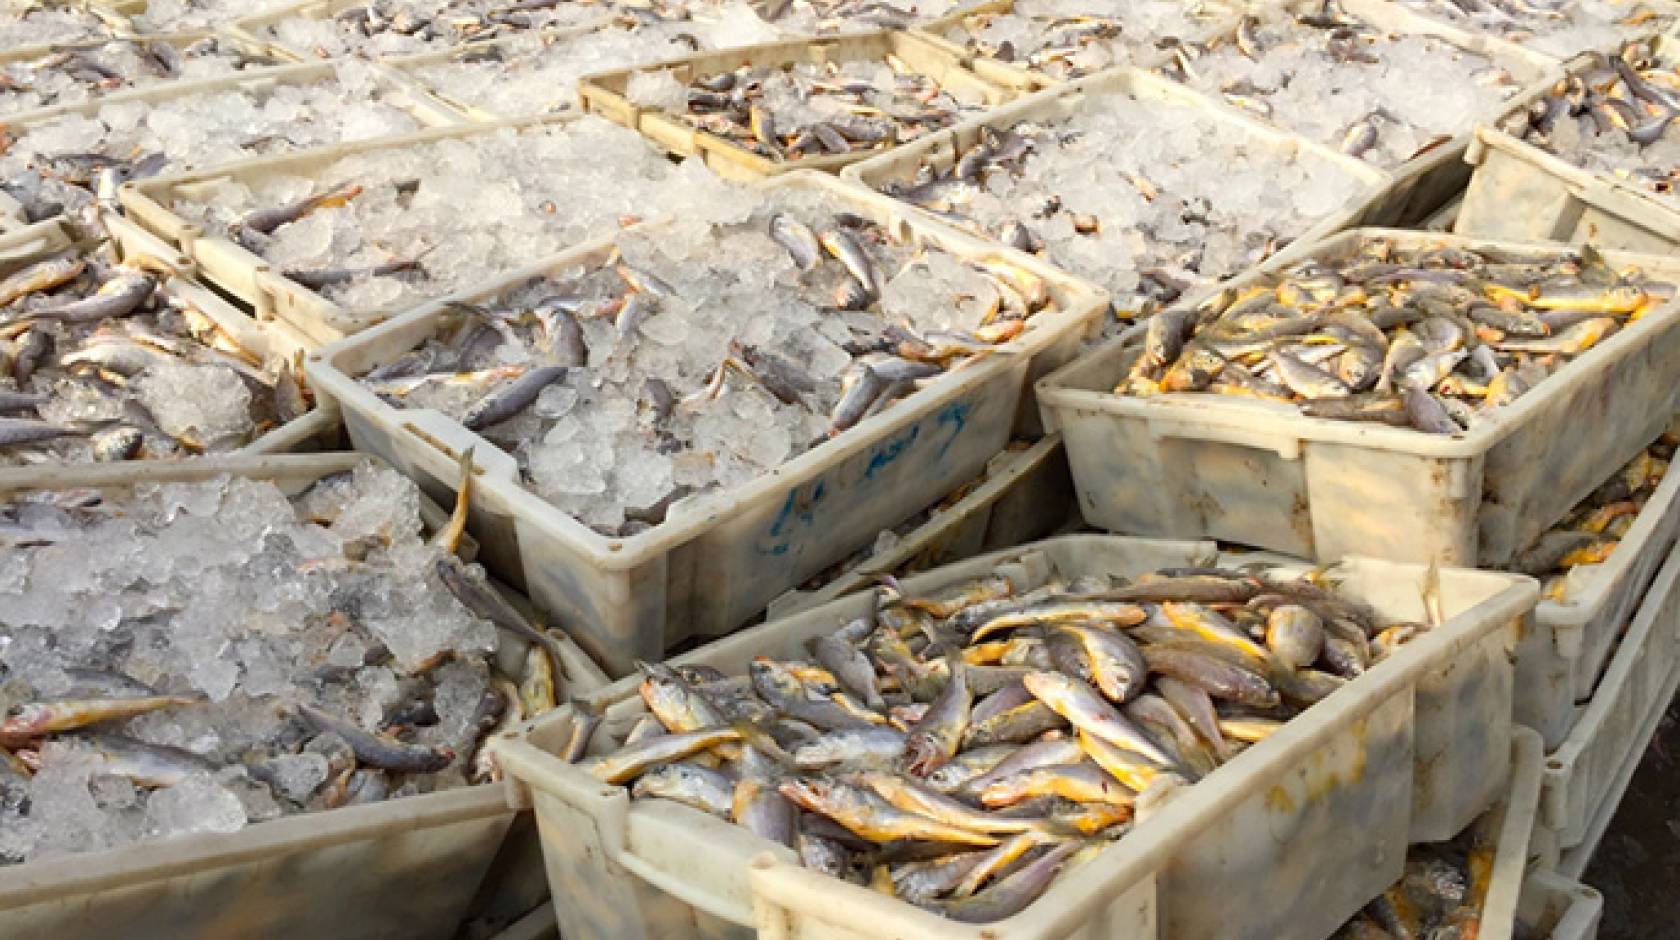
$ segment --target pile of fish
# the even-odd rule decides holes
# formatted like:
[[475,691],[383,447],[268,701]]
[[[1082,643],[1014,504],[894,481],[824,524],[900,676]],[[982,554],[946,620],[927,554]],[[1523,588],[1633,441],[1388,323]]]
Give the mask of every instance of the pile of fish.
[[105,38],[109,33],[106,23],[90,11],[66,5],[53,5],[37,2],[10,3],[0,10],[0,49],[19,50],[54,44],[67,44]]
[[1314,417],[1385,423],[1434,434],[1459,434],[1493,410],[1518,399],[1574,358],[1673,297],[1675,285],[1650,279],[1635,268],[1615,269],[1588,245],[1573,256],[1537,251],[1472,250],[1447,244],[1409,248],[1378,238],[1364,240],[1345,258],[1307,260],[1244,288],[1224,290],[1200,306],[1166,311],[1149,322],[1142,350],[1115,393],[1145,396],[1174,392],[1208,392],[1300,404],[1301,413]]
[[666,71],[639,73],[631,79],[627,94],[639,104],[661,107],[691,126],[734,143],[758,155],[778,161],[888,149],[946,127],[982,109],[986,103],[972,88],[946,87],[912,67],[895,54],[887,53],[882,60],[859,60],[762,66],[746,65],[732,71],[701,75],[685,87]]
[[822,191],[794,189],[764,194],[729,186],[711,211],[620,233],[614,247],[479,304],[457,304],[430,341],[359,378],[396,407],[439,409],[518,458],[529,483],[548,501],[606,535],[632,535],[660,522],[673,504],[689,495],[753,480],[946,373],[986,356],[1024,331],[1032,317],[1054,312],[1054,297],[1039,276],[997,259],[971,263],[931,245],[896,242],[884,227],[847,213],[851,205]]
[[975,145],[947,160],[923,163],[910,178],[878,187],[886,194],[934,212],[951,223],[1022,250],[1041,253],[1049,262],[1111,290],[1123,316],[1141,315],[1252,266],[1347,204],[1366,184],[1330,158],[1305,149],[1277,146],[1227,119],[1178,102],[1092,90],[1072,117],[1052,123],[1022,121],[1007,129],[985,131]]
[[0,863],[16,863],[196,832],[224,832],[283,815],[356,805],[486,781],[498,772],[481,743],[488,734],[552,707],[564,688],[554,636],[538,631],[470,566],[451,553],[464,513],[429,545],[421,541],[418,491],[392,469],[367,464],[323,479],[291,498],[273,483],[239,478],[139,486],[123,497],[78,490],[15,492],[0,503],[0,615],[0,704]]
[[600,21],[609,7],[595,3],[540,0],[375,0],[364,4],[342,5],[308,15],[251,15],[253,20],[271,20],[243,24],[258,40],[302,58],[370,57],[444,50],[468,41],[489,40],[536,29],[574,27]]
[[394,89],[367,63],[347,59],[313,81],[257,82],[247,86],[193,93],[146,102],[107,103],[91,114],[69,114],[0,131],[0,189],[19,201],[32,219],[67,212],[88,231],[97,230],[93,215],[100,201],[111,204],[119,184],[155,175],[347,141],[419,130],[421,125],[406,109],[405,92]]
[[1492,36],[1563,59],[1592,48],[1606,48],[1624,37],[1667,29],[1676,20],[1673,12],[1659,12],[1667,5],[1621,0],[1401,0],[1405,5],[1469,30]]
[[697,51],[691,24],[656,22],[645,25],[613,26],[558,40],[536,33],[523,34],[494,45],[471,46],[451,53],[447,61],[413,68],[409,76],[449,101],[498,115],[513,116],[562,110],[575,106],[577,99],[576,81],[584,75],[675,58]]
[[208,37],[180,44],[161,39],[119,39],[43,50],[38,55],[0,62],[0,115],[56,105],[82,102],[96,96],[167,81],[211,78],[257,64],[267,64],[262,56],[254,55],[218,38]]
[[566,123],[467,135],[428,143],[353,152],[326,166],[306,165],[295,175],[284,168],[240,175],[194,188],[191,198],[176,197],[173,210],[212,233],[233,239],[305,288],[319,293],[344,308],[347,319],[330,325],[350,331],[376,322],[390,310],[478,283],[598,237],[641,214],[657,215],[664,207],[696,199],[724,185],[700,166],[676,167],[635,133],[590,115]]
[[805,865],[965,922],[990,922],[1030,905],[1058,873],[1125,835],[1151,788],[1200,780],[1428,627],[1395,622],[1313,580],[1262,572],[1189,567],[1135,578],[1081,577],[1031,586],[994,573],[928,598],[887,590],[873,613],[811,642],[809,660],[754,659],[747,676],[730,677],[706,666],[645,666],[640,692],[648,713],[602,756],[585,758],[592,722],[581,722],[566,755],[606,783],[629,786],[635,798],[673,800],[726,819],[795,849]]
[[1517,59],[1507,62],[1461,48],[1437,37],[1388,33],[1319,0],[1304,3],[1266,7],[1240,18],[1232,29],[1202,44],[1185,44],[1166,71],[1197,88],[1323,144],[1384,167],[1393,167],[1470,129],[1479,118],[1541,73]]
[[1472,940],[1479,936],[1482,913],[1493,874],[1497,833],[1490,831],[1491,816],[1482,819],[1449,842],[1414,845],[1408,850],[1404,876],[1331,936],[1331,940]]
[[1680,126],[1673,123],[1680,110],[1680,68],[1658,57],[1653,40],[1627,43],[1617,55],[1598,56],[1590,67],[1571,74],[1524,112],[1515,113],[1499,123],[1500,129],[1585,169],[1617,178],[1671,201],[1680,180]]
[[312,409],[312,397],[293,363],[263,360],[167,284],[168,275],[136,267],[109,264],[97,256],[68,251],[18,269],[0,281],[0,464],[158,459],[237,449]]
[[943,38],[963,47],[970,54],[1025,67],[1057,81],[1073,80],[1115,66],[1133,65],[1148,66],[1180,47],[1191,46],[1228,29],[1242,12],[1241,4],[1211,3],[1186,3],[1181,0],[1145,0],[1127,5],[1124,16],[1114,14],[1112,5],[1090,0],[1017,0],[1005,10],[968,12],[937,33]]
[[1513,562],[1514,569],[1542,579],[1542,598],[1565,603],[1579,591],[1584,580],[1593,576],[1594,566],[1607,562],[1667,473],[1676,448],[1680,443],[1680,427],[1673,427],[1573,509]]

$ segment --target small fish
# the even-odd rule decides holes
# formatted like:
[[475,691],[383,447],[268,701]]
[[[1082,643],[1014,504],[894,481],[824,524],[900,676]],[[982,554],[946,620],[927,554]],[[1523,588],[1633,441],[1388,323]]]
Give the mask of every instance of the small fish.
[[0,725],[0,743],[9,746],[51,733],[74,730],[98,723],[129,718],[165,709],[203,703],[207,699],[197,695],[155,695],[146,696],[55,701],[14,706]]
[[486,395],[468,409],[462,419],[462,424],[470,430],[477,431],[492,427],[513,418],[531,404],[544,389],[566,376],[570,370],[563,366],[537,366],[526,371],[517,378]]
[[667,734],[647,739],[599,760],[590,767],[590,772],[605,783],[621,785],[656,767],[686,759],[720,744],[740,740],[740,732],[731,728],[713,728],[680,734]]
[[809,271],[815,268],[821,260],[823,247],[815,233],[806,225],[790,215],[778,212],[771,217],[769,223],[769,234],[772,240],[784,248],[801,271]]
[[343,207],[364,191],[360,185],[344,184],[321,193],[309,196],[290,204],[272,208],[251,211],[236,222],[235,228],[268,236],[282,226],[295,221],[318,209]]
[[371,767],[403,773],[429,773],[446,769],[455,759],[455,752],[449,748],[407,744],[390,737],[364,730],[358,725],[307,704],[299,704],[298,713],[317,731],[336,734],[351,746],[358,761]]
[[1138,754],[1163,766],[1171,766],[1172,760],[1088,685],[1074,678],[1051,672],[1030,672],[1024,679],[1025,686],[1033,695],[1080,730]]

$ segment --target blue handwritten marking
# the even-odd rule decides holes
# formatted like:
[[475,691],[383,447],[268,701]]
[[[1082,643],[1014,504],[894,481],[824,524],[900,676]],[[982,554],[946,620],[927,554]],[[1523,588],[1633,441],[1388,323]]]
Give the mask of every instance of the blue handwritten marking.
[[950,446],[960,437],[965,427],[972,405],[967,402],[958,402],[948,406],[936,417],[939,424],[952,426],[952,431],[950,436],[941,447],[938,454],[939,458],[943,459]]
[[910,427],[908,434],[884,444],[873,453],[864,472],[864,479],[873,479],[876,473],[897,459],[918,438],[920,431],[920,424]]

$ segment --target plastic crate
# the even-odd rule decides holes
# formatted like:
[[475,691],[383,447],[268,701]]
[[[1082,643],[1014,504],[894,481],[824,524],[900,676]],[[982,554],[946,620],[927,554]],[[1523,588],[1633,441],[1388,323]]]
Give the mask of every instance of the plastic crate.
[[[562,932],[570,940],[659,935],[792,937],[1001,938],[1322,938],[1400,875],[1407,842],[1449,839],[1499,799],[1510,768],[1510,648],[1538,593],[1531,579],[1498,573],[1446,570],[1440,573],[1448,620],[1194,786],[1179,792],[1098,860],[1061,875],[1039,900],[1014,917],[986,925],[961,925],[873,892],[798,867],[790,851],[689,807],[658,800],[631,803],[629,794],[554,756],[577,715],[567,708],[495,742],[516,805],[535,805]],[[907,580],[908,591],[926,592],[996,570],[1029,587],[1059,572],[1132,574],[1207,560],[1212,544],[1073,535],[963,562]],[[755,656],[803,655],[805,642],[873,609],[874,594],[856,594],[781,621],[764,624],[672,660],[741,673]],[[1421,567],[1352,558],[1339,571],[1343,590],[1396,617],[1421,617]],[[622,736],[644,707],[630,678],[591,699],[606,708],[606,733],[594,736],[597,749]]]
[[204,278],[252,310],[258,320],[282,319],[317,345],[336,342],[355,330],[388,318],[403,309],[403,304],[371,310],[349,310],[274,270],[269,263],[219,232],[209,234],[172,211],[177,196],[208,183],[268,173],[318,174],[349,155],[380,149],[402,149],[447,139],[560,126],[577,119],[575,115],[552,115],[497,122],[438,127],[410,134],[364,140],[273,157],[267,157],[123,185],[120,198],[128,220],[192,262]]
[[[1057,300],[1057,312],[1036,315],[1025,333],[985,360],[947,374],[832,441],[807,451],[747,485],[702,497],[674,509],[671,520],[630,538],[602,537],[523,486],[515,459],[435,410],[396,410],[354,379],[430,338],[451,301],[475,302],[540,275],[609,253],[613,240],[605,239],[429,304],[310,357],[310,385],[341,405],[355,447],[377,453],[437,496],[455,487],[457,453],[473,446],[486,480],[475,492],[474,524],[495,571],[527,590],[538,604],[562,619],[582,645],[613,675],[628,673],[636,659],[658,659],[683,639],[725,634],[759,613],[772,600],[979,473],[1009,439],[1028,378],[1040,359],[1077,346],[1104,310],[1102,295],[1048,268],[1038,267]],[[960,257],[979,258],[1007,251],[941,227],[901,219],[895,204],[821,174],[803,173],[765,181],[766,188],[825,188],[888,229],[941,247]]]
[[[187,937],[237,937],[241,940],[291,940],[309,935],[361,940],[395,937],[446,940],[478,906],[531,908],[542,896],[509,898],[480,885],[500,852],[514,815],[500,786],[477,786],[265,821],[233,833],[208,833],[0,868],[0,935],[17,938],[171,940]],[[298,492],[322,476],[345,471],[370,458],[356,453],[300,456],[210,459],[180,462],[0,469],[0,493],[26,489],[87,488],[119,493],[141,483],[200,481],[226,474],[271,480],[287,492]],[[573,643],[559,640],[571,689],[583,695],[601,687],[606,679]],[[432,527],[447,519],[441,508],[422,500],[422,519]]]
[[[1651,253],[1671,253],[1680,243],[1680,203],[1669,203],[1625,182],[1586,170],[1499,130],[1505,120],[1524,111],[1550,89],[1539,86],[1516,98],[1495,118],[1477,129],[1464,157],[1474,168],[1453,230],[1459,234],[1496,239],[1560,241]],[[1680,63],[1680,40],[1665,35],[1656,40],[1656,52],[1663,61]],[[1593,57],[1583,55],[1567,62],[1566,69],[1571,74],[1593,67]]]
[[[1567,860],[1571,851],[1584,847],[1587,856],[1602,834],[1672,695],[1679,673],[1675,658],[1680,642],[1680,552],[1671,552],[1654,580],[1595,693],[1561,745],[1547,758],[1541,822],[1555,833]],[[1559,869],[1577,878],[1585,862],[1578,869],[1563,865]]]
[[989,106],[1001,105],[1013,95],[965,70],[956,58],[919,36],[903,32],[881,31],[755,45],[673,59],[618,71],[598,73],[578,80],[579,95],[584,109],[639,132],[659,146],[678,156],[700,156],[712,170],[727,179],[749,180],[806,169],[834,172],[877,155],[881,150],[811,156],[784,162],[763,157],[733,142],[691,126],[656,109],[643,108],[630,101],[626,93],[631,78],[638,73],[668,70],[680,81],[689,82],[699,77],[748,65],[766,66],[882,59],[890,53],[940,85],[976,97]]
[[[1375,215],[1380,203],[1387,199],[1389,177],[1367,164],[1277,128],[1231,106],[1159,75],[1133,68],[1119,68],[1043,90],[908,144],[848,167],[840,175],[879,193],[891,184],[912,184],[924,166],[947,171],[965,152],[978,145],[987,130],[1005,130],[1024,122],[1048,125],[1075,119],[1088,100],[1115,95],[1203,112],[1207,118],[1229,125],[1231,138],[1256,149],[1274,150],[1288,156],[1306,153],[1328,162],[1367,187],[1347,205],[1337,210],[1295,237],[1288,248],[1266,260],[1265,266],[1283,264],[1317,242]],[[1220,272],[1199,288],[1187,292],[1186,298],[1195,299],[1213,292],[1215,282],[1238,272]],[[1126,308],[1129,298],[1118,297],[1115,304]]]
[[1519,922],[1529,932],[1525,935],[1542,940],[1596,940],[1603,903],[1603,896],[1595,890],[1554,872],[1538,871],[1531,875],[1524,886],[1519,909]]
[[1053,434],[1023,450],[1002,452],[988,461],[984,476],[961,498],[897,540],[890,548],[871,554],[815,589],[790,591],[768,604],[766,619],[781,619],[873,585],[878,574],[902,577],[982,554],[1045,538],[1077,517],[1073,509],[1071,480],[1059,436]]
[[1646,597],[1656,573],[1669,556],[1680,533],[1680,507],[1676,507],[1676,494],[1680,492],[1680,478],[1664,478],[1615,550],[1565,603],[1542,598],[1535,611],[1536,628],[1519,644],[1515,719],[1541,732],[1549,750],[1562,744],[1578,713],[1577,703],[1589,700],[1613,648]]
[[[1506,563],[1662,432],[1675,409],[1672,376],[1680,373],[1680,306],[1671,301],[1581,355],[1513,404],[1494,412],[1461,436],[1428,435],[1407,429],[1301,416],[1294,405],[1207,394],[1167,394],[1141,399],[1111,392],[1142,349],[1141,340],[1121,336],[1038,383],[1046,426],[1063,433],[1084,519],[1107,530],[1159,537],[1216,538],[1330,562],[1350,554],[1496,568]],[[1403,247],[1446,244],[1475,249],[1570,254],[1566,246],[1513,244],[1418,232],[1363,228],[1336,236],[1305,253],[1314,259],[1345,257],[1367,239],[1385,239]],[[1617,264],[1634,264],[1651,275],[1680,281],[1680,264],[1669,258],[1611,253]],[[1238,289],[1269,277],[1261,268],[1228,283]]]

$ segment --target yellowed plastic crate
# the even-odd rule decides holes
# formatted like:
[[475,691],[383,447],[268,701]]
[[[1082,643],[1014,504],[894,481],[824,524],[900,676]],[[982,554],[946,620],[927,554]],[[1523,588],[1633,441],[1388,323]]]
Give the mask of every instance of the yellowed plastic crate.
[[1663,479],[1608,560],[1596,566],[1564,603],[1543,598],[1536,608],[1536,627],[1518,646],[1517,718],[1541,733],[1549,750],[1561,746],[1579,714],[1577,704],[1590,700],[1612,650],[1645,601],[1658,570],[1667,561],[1680,533],[1680,479]]
[[[880,193],[890,184],[911,185],[924,165],[943,172],[952,166],[964,152],[978,145],[987,130],[1006,130],[1021,123],[1054,124],[1076,117],[1087,100],[1116,94],[1143,101],[1159,102],[1202,112],[1208,117],[1230,125],[1231,137],[1288,155],[1307,153],[1327,161],[1367,187],[1350,203],[1298,235],[1290,247],[1266,260],[1266,266],[1282,265],[1323,239],[1378,214],[1381,205],[1387,204],[1388,177],[1368,164],[1282,130],[1176,82],[1140,69],[1120,68],[1045,89],[904,146],[847,167],[840,176]],[[1190,301],[1213,292],[1213,282],[1184,296]],[[1114,298],[1119,306],[1126,307],[1129,298]]]
[[319,174],[347,155],[381,149],[399,149],[447,139],[547,127],[576,120],[575,116],[551,115],[496,122],[439,127],[406,135],[375,138],[272,157],[267,157],[123,185],[120,198],[128,220],[192,262],[203,277],[249,308],[258,320],[282,319],[317,345],[334,342],[347,336],[347,324],[387,320],[401,305],[370,311],[352,311],[295,282],[221,232],[207,233],[172,210],[177,195],[240,177],[272,173]]
[[1512,766],[1508,790],[1487,821],[1496,835],[1493,868],[1479,919],[1478,940],[1513,940],[1518,936],[1520,900],[1531,864],[1530,844],[1535,828],[1540,792],[1544,747],[1539,735],[1531,729],[1519,725],[1513,728],[1510,750]]
[[[0,936],[60,940],[176,940],[187,937],[287,940],[314,936],[361,940],[396,937],[447,940],[476,904],[534,904],[539,898],[504,899],[479,889],[516,814],[508,809],[503,788],[489,785],[438,792],[257,823],[235,833],[208,833],[0,868]],[[211,458],[184,462],[0,469],[0,494],[19,490],[89,488],[116,495],[144,483],[202,481],[225,474],[270,480],[286,492],[297,492],[325,475],[346,471],[371,458],[357,453],[251,458]],[[561,638],[561,658],[572,687],[582,695],[601,687],[606,680],[574,644]],[[444,511],[422,500],[422,519],[432,527],[445,522]]]
[[[234,21],[227,31],[248,41],[259,45],[278,57],[297,62],[312,61],[333,57],[322,50],[301,47],[274,36],[269,32],[276,25],[295,20],[330,20],[347,13],[355,13],[369,5],[364,0],[301,0],[273,6]],[[608,4],[601,4],[596,7],[598,14],[589,16],[583,24],[604,22],[611,14]],[[571,0],[549,6],[573,6]],[[469,37],[461,39],[489,39],[493,36]],[[515,3],[508,3],[509,9],[515,7]],[[549,32],[545,26],[538,31]]]
[[[191,279],[192,267],[184,259],[132,238],[125,240],[117,236],[123,221],[116,217],[106,217],[112,233],[112,254],[119,260],[145,260],[150,270],[168,270],[174,275],[165,279],[160,289],[164,295],[202,314],[239,346],[264,363],[290,362],[313,346],[281,323],[258,323],[212,291]],[[337,405],[317,400],[316,407],[307,414],[262,435],[235,452],[245,456],[254,456],[330,450],[338,448],[343,436]],[[0,273],[7,273],[71,248],[75,235],[61,217],[22,230],[0,235]]]
[[633,104],[626,95],[629,82],[636,73],[669,70],[677,80],[687,83],[700,77],[749,65],[766,66],[884,59],[889,53],[946,89],[975,97],[991,107],[1011,99],[1013,93],[983,80],[967,70],[954,57],[919,36],[904,32],[880,31],[748,46],[663,61],[627,70],[598,73],[579,80],[579,95],[584,109],[635,130],[677,156],[700,156],[713,171],[728,179],[749,180],[805,169],[835,172],[883,152],[871,151],[810,156],[790,161],[775,161],[658,111]]
[[[1547,759],[1541,822],[1556,834],[1565,859],[1559,870],[1578,878],[1614,811],[1680,679],[1676,658],[1680,644],[1680,552],[1671,552],[1657,575],[1593,695],[1563,742]],[[1568,865],[1571,856],[1583,859],[1578,867]]]
[[[358,449],[377,453],[437,497],[456,487],[458,454],[472,446],[485,478],[474,491],[473,524],[492,570],[526,590],[537,604],[557,617],[610,674],[624,675],[637,659],[656,660],[685,638],[721,636],[755,616],[774,598],[857,549],[975,475],[1009,441],[1028,378],[1040,358],[1074,346],[1093,329],[1104,308],[1105,296],[1064,275],[1041,268],[1058,310],[1034,316],[1023,334],[983,360],[935,379],[925,388],[748,484],[674,506],[668,521],[634,537],[610,538],[599,535],[524,486],[515,458],[438,411],[394,409],[355,378],[413,349],[434,334],[452,301],[478,302],[544,274],[610,254],[615,242],[607,238],[430,303],[309,357],[310,385],[342,408],[350,438]],[[797,173],[763,181],[765,189],[820,188],[848,202],[854,211],[902,235],[972,259],[1012,252],[924,221],[902,219],[895,204],[820,173]]]
[[[1498,409],[1461,436],[1427,435],[1414,430],[1302,416],[1294,405],[1195,393],[1137,398],[1111,391],[1142,350],[1141,339],[1119,337],[1038,383],[1046,426],[1063,434],[1083,517],[1106,530],[1160,537],[1211,537],[1328,562],[1359,552],[1402,560],[1499,567],[1511,559],[1661,433],[1675,409],[1673,375],[1680,374],[1680,305],[1671,300],[1574,360],[1511,405]],[[1360,229],[1336,236],[1294,259],[1346,257],[1368,239],[1381,239],[1402,247],[1435,245],[1569,255],[1566,246],[1499,242],[1397,230]],[[1671,258],[1610,252],[1615,264],[1634,264],[1652,276],[1680,281],[1680,264]],[[1228,282],[1239,288],[1268,277],[1263,268]]]
[[994,552],[1047,537],[1077,517],[1073,509],[1071,480],[1059,436],[1052,434],[1022,450],[1005,450],[988,461],[983,478],[956,501],[896,540],[891,547],[871,554],[817,588],[790,591],[768,604],[766,619],[778,620],[874,585],[879,575],[906,576],[984,553]]
[[1381,5],[1393,8],[1394,16],[1413,20],[1420,29],[1438,27],[1456,30],[1491,40],[1523,45],[1536,55],[1546,56],[1559,64],[1584,51],[1615,52],[1622,41],[1653,31],[1680,27],[1680,5],[1670,0],[1639,0],[1617,5],[1624,6],[1629,22],[1616,24],[1619,38],[1608,40],[1597,46],[1580,47],[1574,40],[1553,41],[1549,36],[1537,35],[1523,24],[1552,19],[1551,8],[1523,7],[1523,14],[1508,21],[1514,28],[1509,39],[1482,28],[1476,23],[1452,16],[1445,11],[1451,8],[1430,4],[1411,5],[1395,0],[1354,0],[1359,4]]
[[1028,94],[1059,84],[1058,80],[1030,67],[974,52],[946,35],[952,29],[963,27],[972,17],[1011,13],[1017,0],[984,0],[911,28],[911,32],[954,57],[965,67],[984,80],[1019,94]]
[[[1446,839],[1460,831],[1505,793],[1511,753],[1509,650],[1538,592],[1531,579],[1496,573],[1450,570],[1440,572],[1448,620],[1196,784],[1179,792],[1096,860],[1065,873],[1020,914],[988,925],[959,924],[876,893],[800,868],[789,850],[706,814],[668,801],[639,801],[557,757],[577,714],[566,708],[495,743],[517,805],[535,805],[562,933],[570,940],[667,936],[819,938],[895,937],[904,940],[1107,938],[1319,940],[1400,875],[1407,842]],[[1208,560],[1212,544],[1071,535],[960,563],[906,580],[910,592],[927,592],[996,570],[1027,588],[1051,577],[1103,572],[1125,575]],[[672,660],[742,674],[755,656],[803,656],[805,642],[873,609],[874,594],[855,594],[785,620],[763,624]],[[1419,618],[1422,567],[1350,558],[1339,571],[1342,589],[1394,617]],[[591,698],[608,708],[591,753],[610,749],[644,708],[631,678]]]
[[1555,872],[1542,870],[1530,875],[1524,887],[1519,908],[1519,922],[1527,932],[1521,936],[1542,940],[1596,940],[1604,899],[1599,892]]
[[[1464,158],[1474,168],[1453,231],[1474,237],[1519,240],[1550,240],[1653,253],[1672,253],[1680,243],[1680,203],[1671,204],[1621,180],[1589,171],[1499,130],[1506,120],[1523,112],[1549,90],[1542,86],[1512,100],[1500,114],[1477,128]],[[1666,62],[1680,64],[1680,40],[1665,35],[1657,39],[1656,52]],[[1592,67],[1593,57],[1584,55],[1567,62],[1566,69],[1574,74]]]

